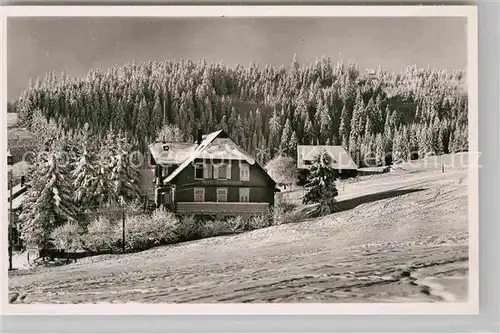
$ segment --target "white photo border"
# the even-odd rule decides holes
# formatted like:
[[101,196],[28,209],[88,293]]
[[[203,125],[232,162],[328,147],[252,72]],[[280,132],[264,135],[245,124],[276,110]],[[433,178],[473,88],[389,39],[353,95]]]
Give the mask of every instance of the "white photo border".
[[[244,315],[318,315],[351,314],[404,315],[408,314],[421,315],[464,315],[479,314],[478,223],[478,177],[477,158],[471,153],[469,164],[469,296],[468,302],[458,303],[383,303],[281,304],[132,304],[83,304],[77,305],[59,304],[7,304],[7,256],[6,247],[2,247],[2,313],[12,315],[28,314],[33,315],[181,315],[221,315],[225,314]],[[282,17],[396,17],[466,17],[468,22],[468,42],[469,136],[469,152],[478,152],[478,41],[477,6],[170,6],[11,6],[1,8],[1,82],[7,82],[6,38],[7,18],[12,17],[81,17],[85,16],[100,17]],[[7,124],[6,105],[7,100],[6,96],[7,85],[1,84],[1,103],[2,112],[0,123]],[[1,191],[0,204],[3,220],[7,222],[7,194]],[[1,133],[2,150],[7,151],[7,135],[5,127]],[[6,225],[1,227],[2,244],[7,245]],[[7,173],[3,172],[0,178],[3,187],[7,183]],[[0,164],[7,170],[6,155],[1,155]]]

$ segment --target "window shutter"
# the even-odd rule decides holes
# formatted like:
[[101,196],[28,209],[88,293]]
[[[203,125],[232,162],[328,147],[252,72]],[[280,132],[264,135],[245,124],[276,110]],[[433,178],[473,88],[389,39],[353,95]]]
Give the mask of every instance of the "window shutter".
[[226,166],[226,177],[229,181],[231,178],[231,163],[228,163]]

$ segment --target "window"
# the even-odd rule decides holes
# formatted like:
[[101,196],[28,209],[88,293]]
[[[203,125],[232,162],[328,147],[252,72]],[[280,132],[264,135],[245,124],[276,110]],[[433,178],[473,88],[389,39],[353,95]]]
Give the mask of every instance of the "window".
[[249,202],[250,189],[248,188],[239,188],[239,201],[242,202]]
[[225,179],[230,180],[231,178],[231,165],[229,164],[217,164],[219,165],[214,165],[214,179]]
[[205,200],[205,189],[203,188],[195,188],[194,191],[194,202],[204,202]]
[[201,163],[196,163],[195,166],[195,179],[203,179],[204,177],[204,165]]
[[243,181],[249,181],[250,177],[250,170],[249,165],[245,164],[241,164],[240,167],[240,180]]
[[164,203],[167,204],[172,204],[172,200],[171,193],[172,192],[169,191],[165,192],[163,196],[164,196]]
[[217,202],[227,202],[227,188],[217,188]]
[[210,179],[212,178],[212,174],[213,168],[212,170],[212,165],[208,164],[204,164],[203,173],[203,178],[206,179]]

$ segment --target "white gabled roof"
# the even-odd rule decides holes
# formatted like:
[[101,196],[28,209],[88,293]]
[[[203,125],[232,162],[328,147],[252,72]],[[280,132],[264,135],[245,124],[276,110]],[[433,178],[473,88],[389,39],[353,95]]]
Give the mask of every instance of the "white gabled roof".
[[342,146],[313,145],[297,145],[297,167],[300,169],[307,169],[311,167],[303,162],[307,161],[311,161],[323,150],[327,152],[333,160],[332,165],[335,169],[342,170],[356,170],[358,167],[349,154]]
[[202,142],[196,146],[194,150],[190,152],[189,156],[182,162],[178,168],[173,171],[173,173],[168,176],[163,182],[168,183],[174,178],[191,163],[195,160],[198,156],[208,145],[212,141],[223,131],[219,130],[220,131],[213,132],[203,137]]
[[[189,144],[184,144],[186,148],[178,147],[185,155],[185,159],[181,161],[179,166],[166,178],[164,180],[165,183],[170,183],[187,167],[196,159],[211,160],[236,160],[245,161],[251,165],[255,165],[262,170],[272,183],[274,188],[276,183],[262,167],[257,163],[255,159],[235,143],[223,130],[219,130],[202,136],[202,142],[198,145],[194,144],[194,147]],[[156,148],[152,145],[150,145],[150,150]],[[279,189],[274,190],[279,191]]]
[[204,150],[199,152],[197,158],[203,159],[226,160],[236,160],[245,161],[251,165],[255,164],[255,159],[240,148],[234,141],[229,138],[215,138]]
[[245,161],[251,165],[256,163],[255,159],[238,146],[230,137],[218,138],[224,132],[220,129],[219,131],[213,132],[202,137],[202,142],[193,149],[190,152],[187,158],[181,163],[177,169],[164,180],[165,183],[169,183],[177,176],[190,164],[196,159],[235,160]]
[[[162,165],[177,165],[181,163],[187,159],[192,153],[197,146],[196,143],[169,143],[157,142],[149,145],[149,150],[154,159],[157,164]],[[164,149],[164,146],[168,147],[168,151]]]

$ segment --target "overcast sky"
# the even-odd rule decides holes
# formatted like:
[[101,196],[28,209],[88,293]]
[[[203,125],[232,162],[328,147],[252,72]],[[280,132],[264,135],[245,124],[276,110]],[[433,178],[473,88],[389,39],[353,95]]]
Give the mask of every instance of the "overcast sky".
[[331,57],[335,62],[340,56],[345,62],[357,61],[361,69],[383,67],[390,70],[399,70],[406,66],[414,64],[423,67],[454,69],[466,69],[467,55],[466,18],[381,18],[374,18],[204,18],[9,18],[7,27],[8,47],[8,100],[16,98],[27,85],[30,77],[42,76],[48,71],[54,71],[58,76],[63,69],[69,76],[84,76],[90,68],[104,68],[132,61],[175,59],[180,58],[198,60],[202,58],[232,66],[239,63],[245,65],[253,60],[260,64],[268,63],[289,65],[295,52],[302,62],[313,61],[319,54]]

